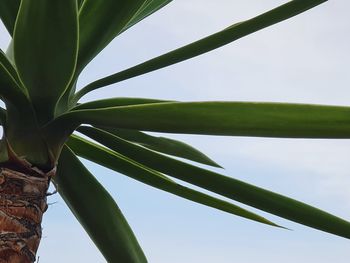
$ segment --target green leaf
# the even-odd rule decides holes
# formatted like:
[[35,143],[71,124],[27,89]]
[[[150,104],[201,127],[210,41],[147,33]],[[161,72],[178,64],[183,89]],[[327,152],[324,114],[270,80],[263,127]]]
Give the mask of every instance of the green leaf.
[[[144,163],[154,168],[163,173],[229,198],[264,211],[301,224],[346,238],[350,238],[350,223],[340,218],[311,206],[290,198],[284,196],[223,175],[200,168],[178,161],[162,157],[161,160],[159,155],[137,151],[133,157],[142,158]],[[92,147],[92,144],[76,137],[71,137],[68,144],[76,154],[112,169],[122,169],[120,162],[115,158],[111,157],[117,153],[105,154],[101,147],[97,146]],[[131,148],[128,151],[130,154]],[[151,159],[156,157],[156,160]]]
[[125,31],[134,25],[138,23],[147,17],[151,15],[171,2],[173,1],[171,0],[146,0],[143,5],[139,10],[128,23],[123,29],[122,31]]
[[80,9],[80,8],[84,2],[86,0],[77,0],[78,9]]
[[[6,60],[5,62],[1,56],[3,53],[0,52],[0,96],[6,105],[6,138],[11,147],[18,156],[26,156],[27,160],[33,164],[44,168],[50,160],[47,151],[47,146],[38,130],[36,119],[32,106],[26,94],[26,90],[18,84],[18,83],[7,69],[14,70],[11,64]],[[6,67],[1,63],[5,63]]]
[[77,66],[77,72],[80,73],[83,68],[104,48],[118,35],[129,22],[145,1],[146,0],[106,0],[102,1],[90,0],[85,0],[79,12],[79,29],[80,35],[79,50],[79,54]]
[[[14,47],[13,42],[14,42],[12,38],[9,44],[5,53],[6,54],[6,58],[10,61],[13,66],[16,67],[15,65],[14,56]],[[17,73],[17,70],[16,71]],[[18,73],[17,74],[18,76]]]
[[28,91],[33,104],[41,122],[45,122],[52,119],[54,113],[55,105],[62,94],[63,94],[72,78],[76,64],[78,43],[78,29],[77,6],[76,0],[55,0],[51,1],[43,0],[29,0],[22,1],[18,15],[14,35],[14,51],[15,61],[20,77]]
[[[154,159],[160,161],[159,165],[163,165],[161,164],[162,158],[169,160],[176,160],[157,153],[155,153],[153,149],[149,150],[134,144],[130,142],[122,137],[118,136],[118,129],[116,133],[113,129],[100,129],[84,126],[82,126],[77,129],[77,131],[83,134],[113,150],[120,153],[125,156],[134,160],[140,163],[143,163],[142,158],[138,158],[138,152],[153,155],[153,152],[155,157],[160,157]],[[158,142],[157,139],[161,139],[160,140],[166,147],[168,142],[171,147],[171,140],[167,138],[159,138],[148,135],[137,131],[131,130],[125,130],[121,132],[126,136],[130,136],[129,131],[132,136],[136,134],[141,133],[141,139],[149,140],[156,143]],[[203,154],[197,151],[190,146],[185,144],[179,144],[182,142],[174,141],[176,144],[177,142],[180,150],[181,146],[184,150],[188,150],[187,147],[195,152],[191,155],[189,154],[191,158],[185,158],[188,159],[198,159],[198,162],[206,164],[206,162],[212,161],[207,157]],[[162,148],[160,144],[155,144],[156,147],[159,147],[161,153]],[[210,163],[207,165],[218,166]],[[135,152],[129,152],[132,148]],[[152,169],[159,170],[153,167]],[[179,150],[179,155],[181,155]],[[205,160],[209,159],[209,161]],[[140,145],[144,146],[143,144]],[[144,165],[148,166],[147,164]]]
[[28,110],[29,102],[26,96],[23,92],[23,91],[15,79],[9,71],[12,67],[9,68],[9,66],[7,63],[6,57],[3,57],[4,53],[0,52],[0,97],[4,98],[5,103],[10,103],[15,106],[19,109],[24,109],[24,111]]
[[181,141],[176,140],[164,137],[160,137],[152,136],[148,134],[135,130],[118,129],[114,128],[102,127],[102,129],[119,137],[123,139],[140,145],[158,152],[186,159],[200,163],[216,167],[222,168],[221,166],[204,154],[190,145],[187,144]]
[[1,107],[0,108],[0,125],[4,126],[3,125],[5,124],[6,120],[6,114],[7,116],[6,110]]
[[117,153],[101,147],[80,137],[72,135],[67,143],[75,153],[82,157],[107,167],[115,171],[123,174],[151,186],[165,191],[189,200],[214,208],[239,216],[262,223],[278,227],[277,225],[266,219],[249,211],[230,203],[183,186],[167,178],[163,175],[136,162],[128,158]]
[[17,155],[26,157],[29,162],[40,167],[46,167],[47,163],[50,162],[47,150],[47,146],[43,140],[41,134],[39,133],[34,112],[29,100],[24,92],[6,68],[0,60],[0,98],[6,103],[6,138],[11,147]]
[[17,72],[13,65],[9,60],[6,55],[1,49],[0,51],[0,62],[3,66],[8,72],[10,76],[14,79],[17,84],[17,86],[23,90],[26,94],[26,91],[22,84],[20,80]]
[[[79,66],[77,76],[87,63],[95,56],[114,38],[132,26],[158,10],[170,2],[172,1],[167,0],[145,0],[144,3],[135,14],[129,18],[129,22],[120,30],[119,26],[111,26],[109,29],[105,26],[119,23],[125,23],[124,20],[117,20],[121,17],[115,15],[115,11],[110,17],[98,18],[101,19],[113,19],[112,23],[108,21],[101,21],[101,23],[107,23],[101,28],[96,27],[96,34],[106,34],[106,41],[104,42],[100,39],[92,39],[95,41],[97,46],[101,44],[101,47],[96,50],[94,54],[92,50],[90,55],[80,55]],[[70,103],[75,106],[76,101],[72,100],[74,102],[66,102],[72,98],[76,88],[72,86],[65,96],[66,98],[64,103],[66,104]],[[112,1],[112,5],[118,4],[117,1]],[[87,48],[90,48],[90,42],[87,41]],[[102,28],[107,29],[106,33],[102,31]],[[92,4],[98,4],[94,2],[90,1]],[[85,56],[89,56],[91,57],[81,58]],[[84,49],[81,45],[80,50]],[[102,42],[99,44],[96,42],[100,41]],[[112,31],[107,31],[110,29]],[[110,9],[114,11],[116,10]],[[84,63],[84,59],[86,60]],[[79,52],[82,53],[82,51]]]
[[154,99],[142,98],[134,98],[120,97],[118,98],[112,98],[93,101],[88,102],[86,103],[80,104],[72,110],[90,109],[105,108],[121,106],[135,105],[142,104],[148,104],[155,103],[168,102],[170,101]]
[[147,262],[147,261],[132,231],[122,213],[113,199],[103,187],[83,165],[68,147],[64,147],[58,163],[57,176],[53,178],[57,185],[58,191],[78,220],[82,225],[108,262]]
[[250,34],[299,14],[312,8],[326,1],[327,0],[294,0],[256,17],[239,23],[234,24],[221,31],[195,42],[155,58],[125,70],[98,80],[93,82],[82,89],[76,94],[75,100],[77,101],[87,93],[96,89],[109,85],[165,67],[194,57],[210,51],[225,45]]
[[[135,98],[109,98],[111,99],[106,99],[87,102],[88,103],[79,104],[71,110],[86,109],[90,109],[103,108],[112,106],[116,106],[133,105],[154,103],[165,102],[165,101],[155,99]],[[46,134],[50,134],[48,139],[52,145],[61,145],[69,134],[72,133],[75,128],[66,127],[66,131],[64,131],[64,134],[61,133],[62,129],[58,129],[55,127],[51,130],[50,124]],[[58,110],[58,106],[56,109],[58,113],[59,110],[62,114],[67,111],[66,107],[61,104],[62,108]]]
[[0,17],[3,23],[11,36],[13,35],[13,32],[17,15],[19,7],[21,1],[19,0],[1,0],[0,3]]
[[217,135],[246,136],[275,137],[302,138],[350,138],[350,107],[303,104],[273,103],[227,102],[170,102],[164,103],[146,104],[90,110],[79,110],[68,113],[57,120],[53,127],[67,126],[76,127],[80,124],[90,124],[96,126],[107,126],[117,128],[131,129],[160,132]]

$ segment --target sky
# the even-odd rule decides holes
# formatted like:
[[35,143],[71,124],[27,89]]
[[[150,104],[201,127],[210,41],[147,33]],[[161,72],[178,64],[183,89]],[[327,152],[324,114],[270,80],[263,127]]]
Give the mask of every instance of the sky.
[[[349,0],[328,1],[310,11],[244,38],[222,48],[188,61],[96,91],[84,97],[83,101],[111,97],[142,97],[191,101],[217,100],[226,101],[266,101],[348,105],[350,100],[350,75],[348,71],[350,64],[350,39]],[[224,263],[281,263],[308,262],[327,263],[332,262],[343,263],[348,262],[350,244],[348,240],[328,234],[262,213],[266,217],[292,230],[283,230],[248,221],[180,198],[150,187],[84,160],[88,168],[113,196],[126,217],[151,263],[209,263],[213,262]],[[206,153],[225,168],[219,172],[300,200],[350,220],[350,183],[349,166],[350,140],[321,140],[254,138],[210,136],[168,135],[174,138],[184,140]],[[121,70],[206,36],[239,21],[252,17],[287,1],[258,0],[242,1],[177,0],[115,39],[84,71],[78,84],[82,87],[96,79]],[[59,196],[55,195],[49,199],[50,205],[43,222],[43,238],[38,253],[40,263],[77,262],[106,262]],[[4,28],[0,25],[0,48],[5,49],[9,39]]]

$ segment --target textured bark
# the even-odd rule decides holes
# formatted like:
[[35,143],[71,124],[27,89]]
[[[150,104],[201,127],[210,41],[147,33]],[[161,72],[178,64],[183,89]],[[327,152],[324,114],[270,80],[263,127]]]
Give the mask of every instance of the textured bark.
[[31,263],[36,261],[36,254],[42,234],[41,223],[43,214],[47,208],[47,192],[50,180],[54,172],[45,173],[35,168],[29,166],[17,165],[0,165],[0,263]]

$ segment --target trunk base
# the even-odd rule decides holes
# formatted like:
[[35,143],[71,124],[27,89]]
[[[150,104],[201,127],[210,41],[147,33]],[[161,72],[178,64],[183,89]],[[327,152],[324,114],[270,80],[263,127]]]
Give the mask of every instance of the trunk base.
[[35,168],[6,166],[2,165],[0,168],[0,263],[31,263],[36,261],[36,252],[38,248],[42,234],[41,225],[42,217],[47,208],[47,192],[51,177],[54,172],[45,173]]

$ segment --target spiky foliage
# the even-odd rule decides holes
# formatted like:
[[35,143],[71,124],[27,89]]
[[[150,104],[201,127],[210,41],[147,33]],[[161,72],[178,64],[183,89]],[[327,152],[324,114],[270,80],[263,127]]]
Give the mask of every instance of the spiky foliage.
[[[201,188],[292,221],[346,238],[350,238],[350,223],[344,220],[306,204],[278,194],[170,157],[174,156],[216,167],[220,166],[202,153],[185,143],[162,137],[155,137],[142,132],[149,131],[169,133],[297,138],[350,138],[350,107],[273,103],[223,102],[184,102],[137,98],[111,98],[80,104],[79,99],[91,91],[157,70],[213,50],[269,26],[290,18],[321,4],[325,0],[294,0],[251,19],[234,24],[210,36],[130,68],[95,81],[77,91],[76,84],[80,74],[89,62],[119,34],[171,2],[171,0],[80,0],[5,0],[0,2],[0,17],[12,37],[12,41],[6,53],[0,52],[0,95],[7,108],[0,110],[0,120],[5,132],[1,144],[0,161],[5,164],[13,155],[22,158],[43,170],[49,170],[57,166],[57,175],[53,178],[61,195],[105,257],[110,262],[146,262],[145,257],[132,232],[116,203],[79,160],[77,156],[87,159],[154,187],[184,198],[236,215],[265,224],[278,226],[268,220],[236,205],[182,185],[171,179],[176,178]],[[72,133],[77,131],[92,139],[88,140]]]

